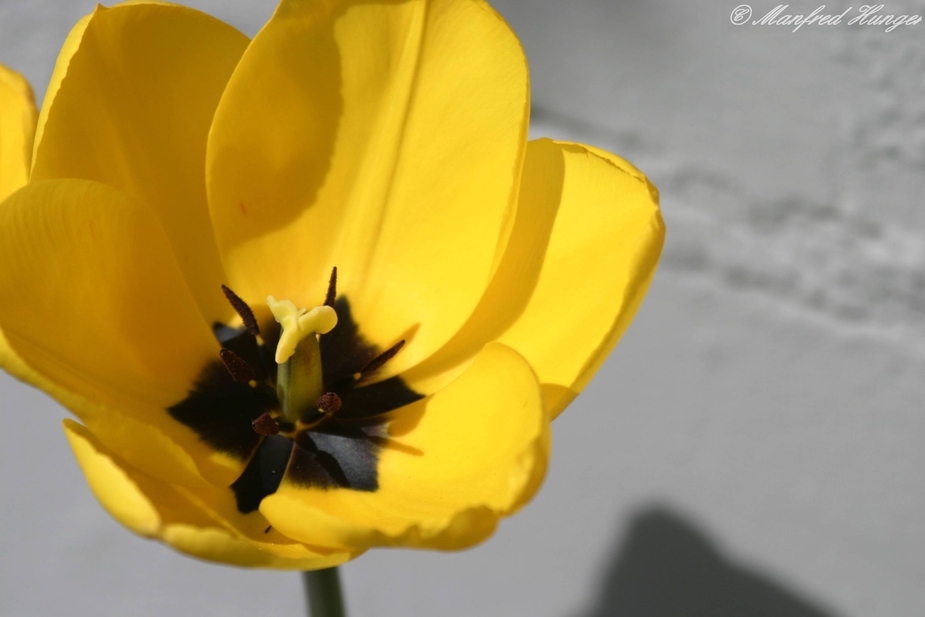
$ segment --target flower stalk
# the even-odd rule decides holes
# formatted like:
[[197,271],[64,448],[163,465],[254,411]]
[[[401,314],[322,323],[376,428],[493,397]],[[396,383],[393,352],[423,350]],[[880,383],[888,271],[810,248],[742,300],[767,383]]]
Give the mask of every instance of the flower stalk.
[[305,590],[308,613],[309,617],[345,617],[345,612],[338,567],[303,572],[303,582]]

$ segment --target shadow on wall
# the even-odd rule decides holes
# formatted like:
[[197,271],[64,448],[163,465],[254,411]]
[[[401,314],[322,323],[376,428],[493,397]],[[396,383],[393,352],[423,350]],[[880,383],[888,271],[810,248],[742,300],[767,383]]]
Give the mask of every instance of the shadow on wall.
[[697,530],[683,520],[663,509],[657,508],[645,511],[634,519],[626,536],[625,542],[612,563],[595,606],[581,617],[834,617],[765,576],[729,561]]

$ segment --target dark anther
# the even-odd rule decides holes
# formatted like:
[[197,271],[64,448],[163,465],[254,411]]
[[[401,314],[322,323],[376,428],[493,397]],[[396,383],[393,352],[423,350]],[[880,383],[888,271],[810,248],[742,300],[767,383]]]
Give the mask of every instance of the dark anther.
[[363,376],[374,372],[383,366],[387,362],[395,356],[405,344],[405,340],[401,340],[390,348],[377,356],[370,361],[361,369],[360,374]]
[[316,401],[316,406],[321,413],[327,415],[336,413],[341,408],[342,402],[339,396],[333,392],[327,392],[319,397]]
[[256,319],[251,309],[246,302],[245,302],[230,289],[226,286],[222,284],[222,289],[229,302],[242,319],[244,325],[248,332],[254,336],[259,336],[260,332]]
[[220,352],[220,356],[225,366],[236,382],[246,384],[255,379],[255,370],[243,359],[231,350],[222,348]]
[[332,270],[330,277],[324,305],[332,307],[334,306],[336,295],[337,270],[336,265]]
[[279,426],[275,419],[273,419],[269,412],[265,412],[261,415],[252,421],[252,427],[255,432],[263,436],[269,436],[279,434]]
[[268,532],[272,529],[272,525],[269,525],[264,531],[265,534],[270,533]]

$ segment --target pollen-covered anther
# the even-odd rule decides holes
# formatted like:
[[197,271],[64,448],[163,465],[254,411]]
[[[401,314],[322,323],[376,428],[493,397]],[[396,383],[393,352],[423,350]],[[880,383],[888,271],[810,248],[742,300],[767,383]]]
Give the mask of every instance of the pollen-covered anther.
[[244,325],[248,332],[255,337],[259,337],[260,331],[254,313],[247,303],[239,297],[236,293],[226,286],[222,284],[222,289],[224,294],[231,305],[241,318]]
[[333,307],[336,297],[337,275],[337,267],[335,266],[332,270],[324,303],[327,306]]
[[405,340],[402,340],[397,343],[368,362],[359,372],[359,376],[363,377],[375,372],[379,369],[395,356],[405,344]]
[[252,421],[252,429],[258,434],[264,436],[270,436],[278,434],[281,431],[279,425],[269,412],[265,412]]
[[316,402],[316,406],[321,413],[327,416],[328,415],[333,414],[340,410],[342,402],[339,396],[333,392],[327,392],[318,398]]
[[234,352],[228,349],[223,348],[220,352],[220,357],[228,371],[236,382],[244,384],[256,385],[254,383],[256,375],[255,370],[244,360]]

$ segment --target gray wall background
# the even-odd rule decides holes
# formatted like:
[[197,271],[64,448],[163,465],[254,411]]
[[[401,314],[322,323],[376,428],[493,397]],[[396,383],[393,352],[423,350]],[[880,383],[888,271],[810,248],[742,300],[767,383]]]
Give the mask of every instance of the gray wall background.
[[[593,143],[628,157],[660,187],[669,236],[660,272],[635,324],[589,388],[555,425],[553,464],[539,497],[484,545],[460,554],[376,550],[342,568],[353,615],[604,617],[709,616],[878,617],[920,615],[925,605],[925,488],[922,480],[925,384],[925,23],[897,29],[851,26],[788,28],[731,25],[729,14],[740,1],[700,3],[679,0],[496,0],[496,5],[521,37],[531,63],[534,103],[533,133]],[[298,577],[292,573],[253,572],[201,563],[131,535],[108,518],[91,496],[60,430],[62,411],[46,397],[3,376],[0,386],[0,614],[5,616],[298,615],[302,608]],[[27,74],[41,98],[59,47],[70,26],[93,6],[89,0],[0,1],[0,61]],[[199,0],[192,3],[252,34],[274,9],[270,0]],[[884,13],[925,13],[925,1],[887,0]],[[789,12],[809,13],[818,2],[793,2]],[[752,1],[757,17],[777,3]],[[827,7],[837,13],[852,5],[839,1]]]

